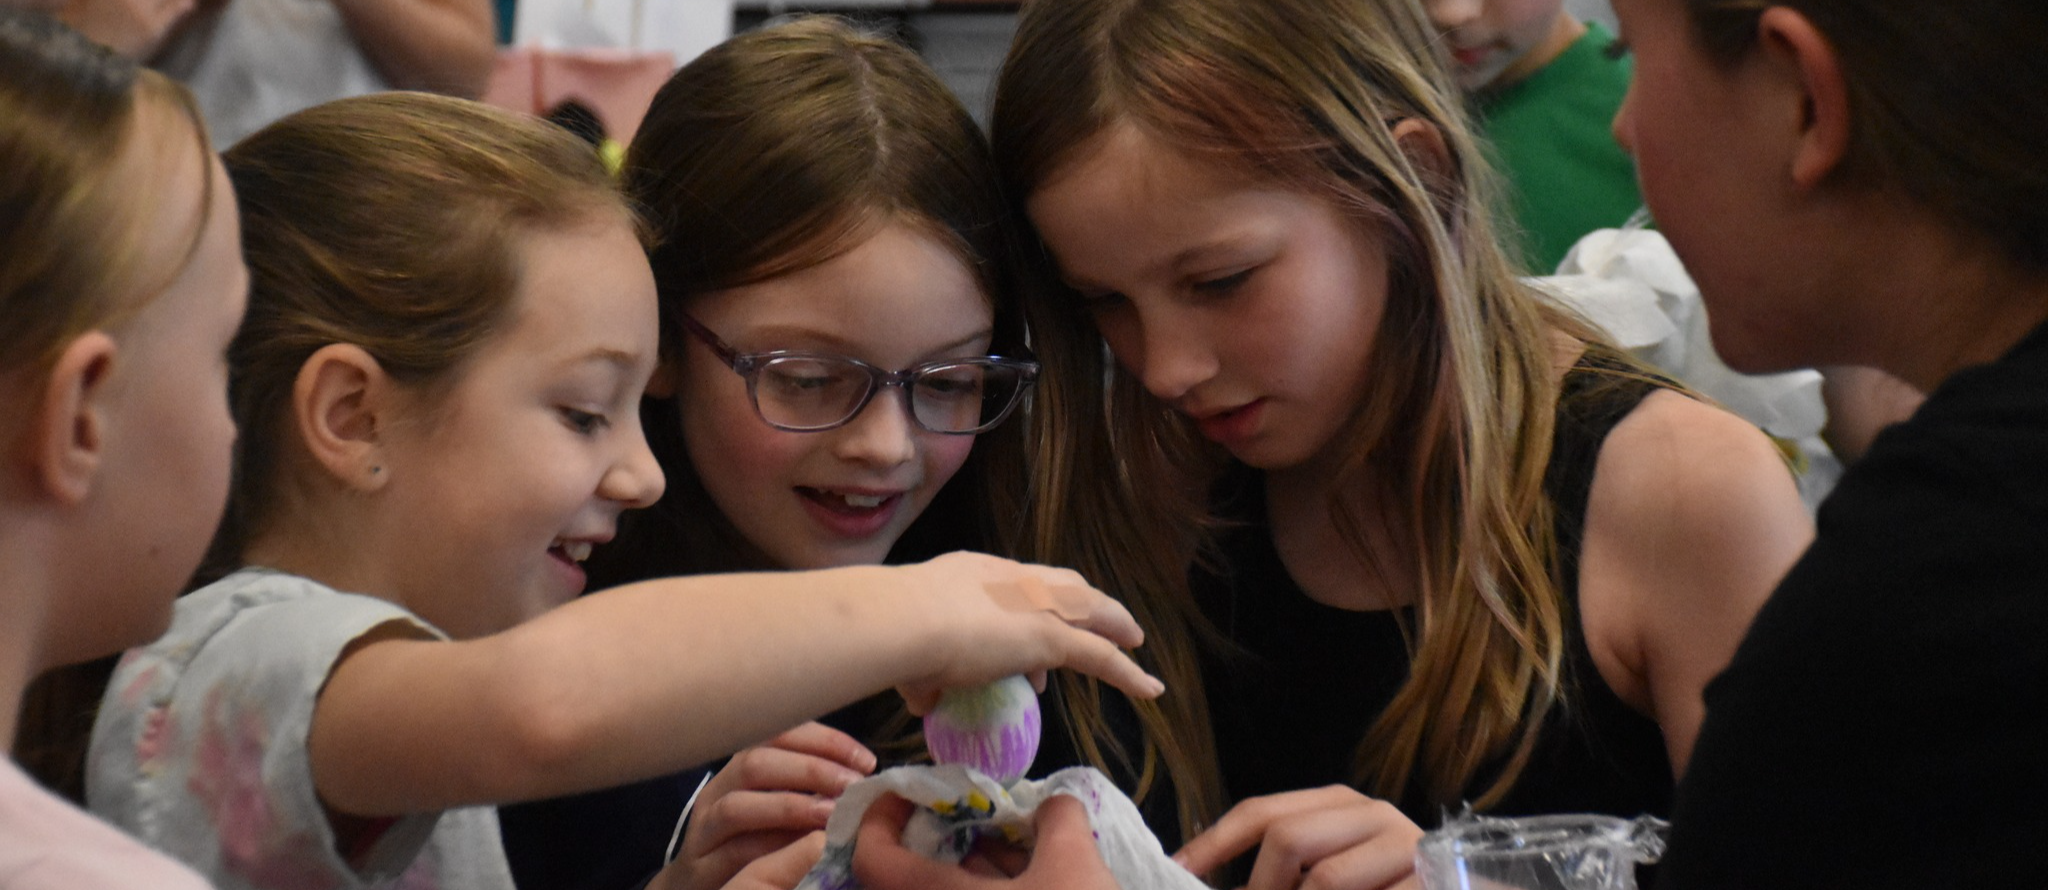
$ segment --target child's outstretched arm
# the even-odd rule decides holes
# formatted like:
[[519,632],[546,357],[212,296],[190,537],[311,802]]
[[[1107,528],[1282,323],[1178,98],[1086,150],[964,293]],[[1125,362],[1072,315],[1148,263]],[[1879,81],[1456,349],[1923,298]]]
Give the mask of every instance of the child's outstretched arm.
[[507,632],[467,642],[384,639],[357,646],[333,671],[314,713],[309,756],[322,800],[340,812],[377,816],[561,795],[679,770],[751,743],[887,687],[905,688],[914,699],[929,699],[940,688],[988,682],[1003,676],[1065,667],[1093,674],[1137,697],[1152,698],[1164,689],[1119,649],[1141,643],[1142,633],[1125,608],[1070,571],[959,552],[916,565],[677,578],[639,583],[576,600]]

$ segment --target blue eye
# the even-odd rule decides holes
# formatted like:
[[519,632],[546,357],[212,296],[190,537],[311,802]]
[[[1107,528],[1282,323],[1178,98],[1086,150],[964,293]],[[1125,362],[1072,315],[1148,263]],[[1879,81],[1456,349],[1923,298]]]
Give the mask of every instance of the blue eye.
[[582,435],[593,435],[611,424],[606,416],[571,408],[564,407],[559,409],[565,423],[572,429]]

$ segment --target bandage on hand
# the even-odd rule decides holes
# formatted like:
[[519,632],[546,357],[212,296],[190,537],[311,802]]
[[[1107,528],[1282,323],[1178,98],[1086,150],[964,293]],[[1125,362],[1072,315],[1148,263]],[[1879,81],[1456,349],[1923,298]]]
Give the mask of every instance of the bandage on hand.
[[985,590],[1000,607],[1013,611],[1041,611],[1050,612],[1065,621],[1074,622],[1086,620],[1094,612],[1088,605],[1095,592],[1086,586],[1066,584],[1050,584],[1035,576],[1028,575],[1016,580],[992,581],[984,583]]

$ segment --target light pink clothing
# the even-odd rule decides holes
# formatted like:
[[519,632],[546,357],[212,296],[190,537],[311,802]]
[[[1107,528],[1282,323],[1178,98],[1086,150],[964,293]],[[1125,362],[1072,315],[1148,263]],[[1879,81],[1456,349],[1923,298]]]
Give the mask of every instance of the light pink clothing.
[[104,888],[166,890],[209,890],[210,885],[195,872],[131,838],[40,787],[11,761],[0,760],[0,890],[98,890]]

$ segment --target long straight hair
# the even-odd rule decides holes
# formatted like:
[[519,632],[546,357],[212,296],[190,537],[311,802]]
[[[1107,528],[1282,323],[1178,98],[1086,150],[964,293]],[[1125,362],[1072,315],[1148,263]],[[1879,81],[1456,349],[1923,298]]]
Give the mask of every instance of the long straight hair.
[[[679,320],[693,301],[708,293],[759,283],[821,265],[856,248],[887,225],[904,224],[938,241],[971,273],[994,312],[991,352],[1014,356],[1027,353],[1015,266],[1020,231],[1000,193],[985,139],[971,117],[932,70],[908,48],[831,16],[809,16],[736,36],[687,64],[658,92],[623,164],[624,188],[649,217],[659,242],[649,252],[658,290],[663,362],[676,362],[690,338]],[[653,576],[778,568],[717,508],[699,479],[682,434],[680,395],[646,396],[640,407],[649,444],[671,482],[668,494],[652,508],[623,518],[619,539],[592,559],[594,581],[609,585]],[[961,548],[1013,554],[1022,477],[1023,427],[1015,420],[978,436],[967,460],[890,552],[889,562],[916,561]],[[906,713],[891,713],[877,741],[896,754],[919,748]]]
[[[1043,0],[1026,6],[997,87],[993,142],[1012,198],[1024,200],[1112,125],[1130,125],[1170,146],[1331,203],[1385,238],[1390,262],[1388,303],[1367,373],[1377,381],[1337,434],[1353,444],[1332,485],[1332,519],[1362,565],[1413,565],[1420,586],[1410,641],[1412,673],[1359,743],[1356,781],[1384,797],[1452,803],[1482,781],[1481,807],[1505,794],[1529,759],[1542,721],[1563,695],[1566,608],[1558,576],[1551,504],[1543,489],[1558,393],[1551,336],[1559,330],[1592,342],[1593,332],[1528,291],[1495,238],[1495,187],[1419,5],[1405,0]],[[1105,437],[1114,458],[1072,470],[1063,493],[1116,492],[1113,504],[1087,500],[1098,522],[1125,528],[1119,543],[1148,567],[1172,558],[1184,572],[1205,535],[1199,499],[1220,460],[1131,375],[1113,372]],[[1178,697],[1202,697],[1187,649],[1216,636],[1193,606],[1183,574],[1119,588],[1148,626],[1148,650],[1175,663],[1165,678]],[[1392,124],[1412,118],[1434,126],[1448,150],[1450,170],[1416,164],[1394,141]],[[1077,358],[1102,351],[1078,299],[1047,298],[1033,313],[1054,318],[1045,329],[1078,336]],[[1341,492],[1387,505],[1394,537],[1376,545]],[[1170,731],[1193,739],[1215,773],[1207,725],[1176,721]],[[1201,785],[1207,776],[1175,774],[1176,783]]]

